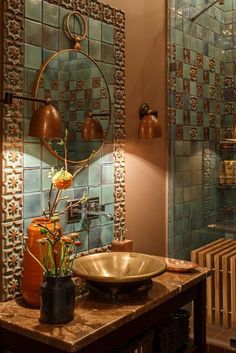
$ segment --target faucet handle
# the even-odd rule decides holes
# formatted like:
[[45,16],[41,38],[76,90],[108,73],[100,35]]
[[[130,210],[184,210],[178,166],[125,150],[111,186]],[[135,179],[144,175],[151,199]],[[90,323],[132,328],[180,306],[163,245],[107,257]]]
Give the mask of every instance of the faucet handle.
[[124,228],[121,228],[120,231],[121,235],[120,233],[120,239],[119,239],[121,242],[125,240],[125,235],[127,231],[128,233],[128,229]]

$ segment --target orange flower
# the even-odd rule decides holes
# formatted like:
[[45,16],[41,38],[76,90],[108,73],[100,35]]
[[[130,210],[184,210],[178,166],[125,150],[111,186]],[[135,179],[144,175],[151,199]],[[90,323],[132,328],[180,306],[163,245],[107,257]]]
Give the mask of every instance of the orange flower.
[[53,184],[56,188],[61,189],[66,189],[70,187],[72,183],[73,177],[70,173],[62,169],[59,171],[53,176],[52,181]]

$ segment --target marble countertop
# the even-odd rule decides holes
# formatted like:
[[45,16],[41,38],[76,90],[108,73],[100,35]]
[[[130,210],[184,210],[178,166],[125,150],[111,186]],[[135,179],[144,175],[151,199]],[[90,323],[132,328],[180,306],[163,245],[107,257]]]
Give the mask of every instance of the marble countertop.
[[153,285],[146,295],[138,293],[117,298],[115,301],[98,295],[86,295],[78,297],[76,301],[76,308],[74,320],[67,324],[59,325],[51,325],[39,322],[39,310],[30,308],[25,306],[21,298],[0,304],[0,327],[23,335],[33,339],[69,352],[74,352],[110,332],[159,305],[178,293],[185,290],[200,281],[209,274],[209,270],[197,267],[193,272],[185,273],[179,273],[167,271],[158,277],[153,278]]

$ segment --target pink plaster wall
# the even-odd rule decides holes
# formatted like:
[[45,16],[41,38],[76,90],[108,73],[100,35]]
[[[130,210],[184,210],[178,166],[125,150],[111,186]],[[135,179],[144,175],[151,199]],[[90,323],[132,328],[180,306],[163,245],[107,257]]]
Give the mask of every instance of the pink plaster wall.
[[[126,138],[126,228],[128,229],[127,238],[134,240],[134,251],[160,255],[164,255],[166,251],[167,227],[167,142],[166,131],[167,127],[166,74],[166,0],[105,0],[107,4],[125,11],[126,17]],[[151,108],[158,109],[163,132],[162,138],[151,140],[138,140],[137,135],[139,120],[138,113],[139,107],[142,102],[147,102]]]

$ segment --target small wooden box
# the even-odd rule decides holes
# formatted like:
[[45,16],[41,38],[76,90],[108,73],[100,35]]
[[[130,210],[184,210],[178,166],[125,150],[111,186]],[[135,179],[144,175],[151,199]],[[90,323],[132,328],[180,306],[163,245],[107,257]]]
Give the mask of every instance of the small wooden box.
[[124,241],[114,240],[112,241],[111,246],[111,251],[116,252],[132,252],[133,250],[133,242],[134,241],[125,239]]

